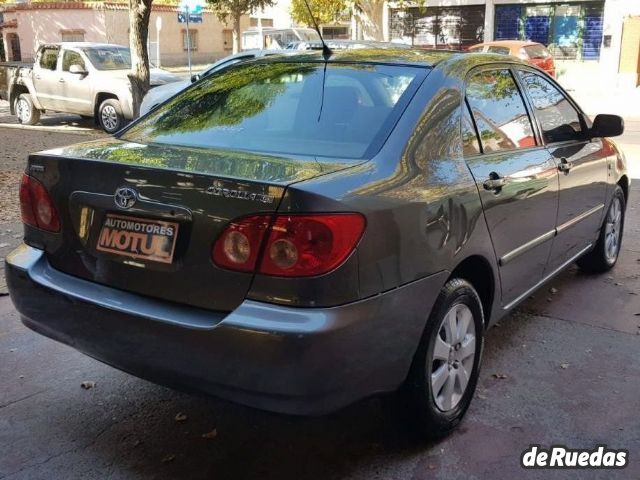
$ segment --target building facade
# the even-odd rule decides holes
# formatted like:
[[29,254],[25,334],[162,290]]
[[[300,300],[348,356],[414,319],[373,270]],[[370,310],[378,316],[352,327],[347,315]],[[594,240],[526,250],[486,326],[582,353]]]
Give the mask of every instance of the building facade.
[[557,60],[576,61],[597,61],[613,75],[621,73],[619,60],[629,47],[624,40],[623,25],[628,17],[640,15],[640,0],[455,0],[428,0],[425,7],[399,8],[392,3],[387,5],[383,27],[385,40],[410,44],[418,47],[464,49],[476,43],[486,41],[508,39],[530,40],[546,45]]
[[[4,49],[4,59],[8,61],[32,61],[39,46],[44,43],[71,41],[85,41],[129,45],[129,30],[128,7],[122,3],[96,2],[65,2],[61,3],[28,3],[9,5],[0,8],[0,32]],[[172,6],[159,5],[152,8],[149,29],[149,51],[152,62],[166,66],[187,64],[187,24],[178,22],[178,9]],[[201,23],[191,23],[189,28],[192,50],[192,63],[197,64],[209,63],[232,52],[232,31],[230,25],[220,22],[213,12],[204,10]],[[241,19],[241,30],[249,28],[250,17],[246,16]]]

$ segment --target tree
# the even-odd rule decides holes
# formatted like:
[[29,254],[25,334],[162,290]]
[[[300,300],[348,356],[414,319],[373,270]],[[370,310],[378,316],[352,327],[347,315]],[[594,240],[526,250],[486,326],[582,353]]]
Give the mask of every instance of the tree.
[[128,75],[131,84],[133,103],[133,110],[134,118],[138,116],[140,105],[144,96],[148,91],[150,87],[150,80],[149,59],[147,45],[148,34],[152,0],[129,0],[129,38],[131,54],[131,71]]
[[[319,24],[333,23],[343,14],[350,11],[359,24],[363,40],[370,40],[383,41],[382,23],[385,0],[307,0],[314,16]],[[290,13],[295,21],[310,26],[314,25],[303,0],[292,0]],[[395,8],[404,8],[409,5],[424,7],[427,0],[410,1],[406,0],[399,0],[394,2]]]
[[233,29],[233,53],[237,53],[240,49],[240,20],[242,16],[248,14],[252,11],[272,6],[276,0],[207,0],[214,10],[219,19],[224,22],[231,18]]
[[[347,0],[308,0],[310,8],[318,24],[325,24],[334,23],[348,8]],[[313,26],[313,21],[310,15],[304,0],[292,0],[290,9],[290,13],[294,21],[309,26]]]

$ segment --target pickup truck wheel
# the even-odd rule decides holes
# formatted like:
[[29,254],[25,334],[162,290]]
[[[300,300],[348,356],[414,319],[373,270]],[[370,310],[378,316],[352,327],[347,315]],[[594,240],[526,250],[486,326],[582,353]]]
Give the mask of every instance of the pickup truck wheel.
[[40,119],[40,112],[34,105],[29,94],[20,94],[15,102],[15,110],[18,122],[25,125],[34,125],[38,123]]
[[101,103],[98,113],[98,119],[102,128],[108,133],[114,133],[121,129],[124,125],[125,121],[120,104],[117,99],[107,99]]

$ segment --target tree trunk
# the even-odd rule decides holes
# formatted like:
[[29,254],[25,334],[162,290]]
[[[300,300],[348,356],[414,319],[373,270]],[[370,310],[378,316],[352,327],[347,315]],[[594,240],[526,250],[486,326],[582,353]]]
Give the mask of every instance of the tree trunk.
[[241,35],[240,26],[241,12],[233,12],[232,17],[233,15],[233,53],[235,54],[239,52],[241,48]]
[[363,40],[368,40],[383,41],[383,27],[382,25],[384,2],[383,0],[370,0],[368,1],[364,1],[357,4],[357,12],[356,16],[359,21],[361,28]]
[[150,82],[149,59],[148,55],[147,42],[152,0],[129,0],[129,41],[130,45],[132,66],[131,71],[128,75],[131,85],[133,104],[133,114],[135,119],[139,114],[140,105],[144,96],[149,90]]

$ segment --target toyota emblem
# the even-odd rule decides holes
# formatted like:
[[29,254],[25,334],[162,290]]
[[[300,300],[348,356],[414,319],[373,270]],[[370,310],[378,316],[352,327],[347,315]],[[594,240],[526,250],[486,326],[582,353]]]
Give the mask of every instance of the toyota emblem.
[[125,209],[131,208],[135,203],[137,199],[137,192],[133,188],[127,187],[121,187],[116,190],[114,197],[114,201],[116,205],[120,208]]

